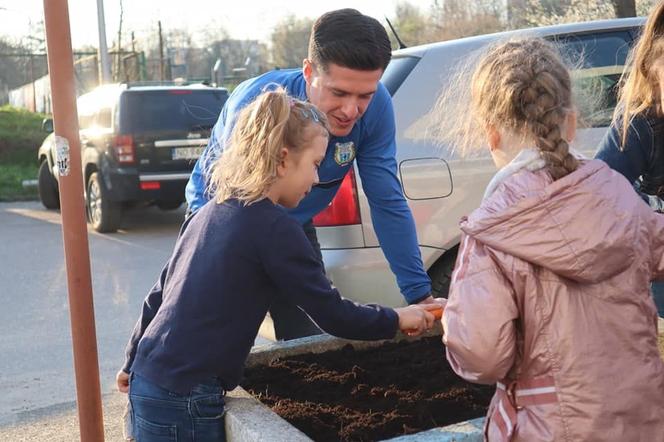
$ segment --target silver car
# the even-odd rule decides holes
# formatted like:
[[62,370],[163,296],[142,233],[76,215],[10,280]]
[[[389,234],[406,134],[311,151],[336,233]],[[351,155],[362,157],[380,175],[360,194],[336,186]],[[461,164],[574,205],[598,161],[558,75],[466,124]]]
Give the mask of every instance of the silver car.
[[[559,43],[566,57],[576,64],[573,74],[581,120],[586,125],[578,130],[574,147],[589,157],[593,155],[609,124],[616,101],[616,88],[629,51],[645,21],[642,17],[562,25],[480,36],[420,46],[396,51],[382,79],[393,97],[396,119],[397,159],[402,186],[415,220],[423,262],[432,280],[435,296],[446,296],[460,238],[459,219],[478,207],[486,186],[496,170],[487,149],[473,158],[461,158],[454,150],[439,147],[435,141],[427,137],[426,122],[440,92],[446,87],[456,66],[484,46],[498,40],[522,36],[539,36]],[[369,205],[356,169],[351,169],[330,207],[314,219],[328,275],[344,296],[362,302],[376,302],[391,306],[400,306],[405,303],[382,252],[371,222]],[[597,106],[586,106],[584,98],[590,95]]]

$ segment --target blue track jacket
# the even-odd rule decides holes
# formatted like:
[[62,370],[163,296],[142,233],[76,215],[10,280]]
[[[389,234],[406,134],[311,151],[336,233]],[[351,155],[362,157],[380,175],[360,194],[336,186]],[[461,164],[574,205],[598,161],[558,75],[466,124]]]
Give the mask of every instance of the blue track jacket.
[[[397,175],[394,114],[390,94],[380,82],[378,88],[365,113],[357,122],[348,137],[330,137],[326,156],[319,170],[320,183],[290,214],[302,224],[327,207],[335,195],[343,178],[356,160],[365,193],[370,205],[373,225],[382,249],[396,278],[401,291],[407,302],[414,303],[426,297],[431,290],[430,279],[424,270],[412,215],[403,195]],[[227,101],[213,130],[207,147],[195,166],[186,188],[186,198],[191,211],[199,210],[211,197],[206,191],[208,171],[228,141],[238,112],[264,91],[278,85],[284,87],[291,96],[307,101],[306,84],[301,69],[272,71],[244,82],[235,89]]]

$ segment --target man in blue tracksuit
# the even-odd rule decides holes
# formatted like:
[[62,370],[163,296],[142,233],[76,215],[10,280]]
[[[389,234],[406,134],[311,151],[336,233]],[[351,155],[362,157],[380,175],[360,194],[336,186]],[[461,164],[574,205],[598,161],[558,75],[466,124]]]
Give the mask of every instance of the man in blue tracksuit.
[[[328,206],[335,195],[343,178],[356,160],[364,189],[370,204],[373,224],[383,251],[407,303],[434,302],[430,295],[431,283],[423,267],[412,215],[403,195],[397,174],[394,113],[389,93],[379,80],[391,58],[391,46],[386,31],[379,22],[352,9],[343,9],[324,14],[314,23],[309,43],[308,58],[304,60],[302,69],[272,71],[244,82],[235,89],[226,103],[213,130],[207,148],[196,164],[186,188],[186,196],[190,212],[197,212],[211,197],[208,191],[208,172],[229,138],[238,112],[264,90],[277,85],[284,86],[291,96],[311,102],[327,115],[332,131],[325,158],[319,169],[320,182],[291,214],[301,223],[319,257],[320,251],[311,218]],[[287,339],[316,333],[317,329],[299,309],[290,305],[273,305],[270,310],[278,339]]]

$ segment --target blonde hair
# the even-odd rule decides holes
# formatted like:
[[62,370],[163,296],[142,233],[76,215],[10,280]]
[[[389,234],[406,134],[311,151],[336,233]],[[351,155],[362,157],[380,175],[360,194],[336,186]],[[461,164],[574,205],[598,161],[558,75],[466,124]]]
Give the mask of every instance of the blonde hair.
[[317,136],[329,137],[329,129],[327,117],[313,105],[290,97],[282,87],[261,94],[240,112],[231,135],[229,143],[212,167],[209,192],[214,195],[215,202],[220,203],[230,198],[235,198],[247,204],[261,200],[277,178],[277,167],[281,159],[281,149],[286,148],[297,155],[307,146],[308,142]]
[[653,107],[658,108],[657,100],[660,96],[658,85],[659,77],[663,71],[664,62],[659,60],[664,54],[664,0],[653,9],[649,15],[638,42],[630,53],[621,81],[622,85],[619,91],[619,99],[614,116],[613,122],[621,131],[621,148],[626,142],[628,126],[635,116]]
[[571,77],[567,68],[555,46],[539,38],[526,38],[499,43],[484,50],[479,59],[474,62],[469,89],[467,77],[468,66],[462,66],[451,86],[441,96],[434,112],[440,128],[432,130],[439,140],[450,142],[464,154],[486,143],[483,128],[493,127],[498,130],[507,130],[525,140],[532,140],[540,151],[550,174],[555,181],[578,168],[578,161],[569,151],[569,146],[562,133],[569,113],[573,110]]

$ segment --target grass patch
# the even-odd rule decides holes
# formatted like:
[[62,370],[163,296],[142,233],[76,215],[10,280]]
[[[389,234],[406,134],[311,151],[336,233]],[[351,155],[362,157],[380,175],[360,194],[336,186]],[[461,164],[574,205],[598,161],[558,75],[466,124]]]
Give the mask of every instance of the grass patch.
[[33,180],[37,178],[38,166],[37,162],[36,151],[26,150],[9,151],[0,153],[0,201],[32,200],[38,198],[38,191],[36,186],[28,187],[24,188],[22,184],[23,180]]
[[0,111],[0,201],[8,201],[34,199],[38,197],[37,187],[24,188],[21,183],[25,180],[33,180],[37,178],[38,169],[37,154],[38,149],[46,135],[41,129],[42,120],[46,117],[44,114],[34,113],[8,106],[1,106]]

